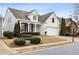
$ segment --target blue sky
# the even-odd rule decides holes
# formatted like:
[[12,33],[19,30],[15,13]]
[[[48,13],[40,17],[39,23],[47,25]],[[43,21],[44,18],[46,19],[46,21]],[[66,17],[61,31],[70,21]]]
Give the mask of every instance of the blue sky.
[[27,11],[32,11],[30,10],[36,9],[39,14],[44,14],[49,12],[54,11],[57,16],[61,17],[65,17],[65,18],[70,16],[68,15],[70,15],[73,8],[73,4],[69,3],[0,3],[0,14],[3,16],[5,16],[6,11],[8,7],[19,9]]

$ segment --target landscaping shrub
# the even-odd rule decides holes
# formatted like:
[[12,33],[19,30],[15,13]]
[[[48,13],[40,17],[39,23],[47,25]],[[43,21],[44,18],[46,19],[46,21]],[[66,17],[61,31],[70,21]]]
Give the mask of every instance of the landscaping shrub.
[[36,37],[31,37],[33,38],[29,38],[31,39],[31,43],[34,44],[39,44],[41,41],[41,39]]
[[23,33],[20,34],[27,34],[32,35],[33,32],[25,32]]
[[71,33],[70,32],[66,32],[66,36],[71,36]]
[[3,34],[4,36],[10,39],[13,38],[13,32],[7,31],[6,30]]
[[28,37],[26,38],[32,37],[32,34],[20,34],[20,37]]
[[66,34],[66,27],[65,22],[65,18],[62,18],[61,20],[60,31],[60,35],[65,36]]
[[22,38],[18,38],[14,40],[14,44],[17,45],[25,45],[25,40]]
[[3,36],[6,37],[7,37],[7,33],[5,32],[3,32]]
[[15,37],[19,37],[20,31],[20,24],[18,20],[18,23],[15,24],[14,31],[14,35]]
[[25,33],[21,33],[23,34],[34,35],[40,35],[40,33],[38,32],[27,32]]
[[40,35],[40,33],[38,32],[33,32],[32,35]]
[[79,32],[75,35],[79,36]]
[[30,40],[31,42],[32,37],[26,38],[28,37],[24,37],[25,40]]

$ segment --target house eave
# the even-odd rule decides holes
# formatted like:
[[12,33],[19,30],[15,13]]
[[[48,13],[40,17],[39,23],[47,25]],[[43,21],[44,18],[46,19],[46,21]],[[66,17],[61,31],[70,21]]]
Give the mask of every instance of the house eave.
[[18,19],[21,23],[25,23],[36,24],[41,24],[41,22],[36,22],[24,19]]

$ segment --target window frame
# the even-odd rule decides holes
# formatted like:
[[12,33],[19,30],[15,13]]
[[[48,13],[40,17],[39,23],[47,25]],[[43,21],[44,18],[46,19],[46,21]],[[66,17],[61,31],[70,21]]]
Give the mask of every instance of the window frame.
[[36,16],[34,14],[33,19],[34,20],[36,20]]

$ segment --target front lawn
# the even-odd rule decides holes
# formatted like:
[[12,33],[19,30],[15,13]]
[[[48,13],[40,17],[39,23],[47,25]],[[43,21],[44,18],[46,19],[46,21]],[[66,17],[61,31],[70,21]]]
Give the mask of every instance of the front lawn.
[[32,44],[20,46],[21,45],[15,45],[13,41],[15,38],[11,39],[9,39],[3,38],[2,41],[11,49],[15,51],[17,51],[17,53],[27,52],[27,53],[31,51],[34,51],[42,49],[49,48],[55,46],[66,44],[70,43],[70,42],[63,39],[60,39],[56,37],[52,36],[45,36],[39,35],[41,36],[35,36],[37,37],[41,39],[41,40],[40,44]]
[[[58,42],[65,41],[65,40],[57,38],[53,36],[43,36],[39,35],[41,36],[36,36],[39,37],[41,39],[41,43],[40,44],[53,43]],[[29,46],[36,45],[38,44],[32,44],[20,46],[19,45],[15,45],[13,41],[14,39],[15,38],[11,39],[2,39],[5,44],[11,48],[23,47],[27,46],[25,47]]]

